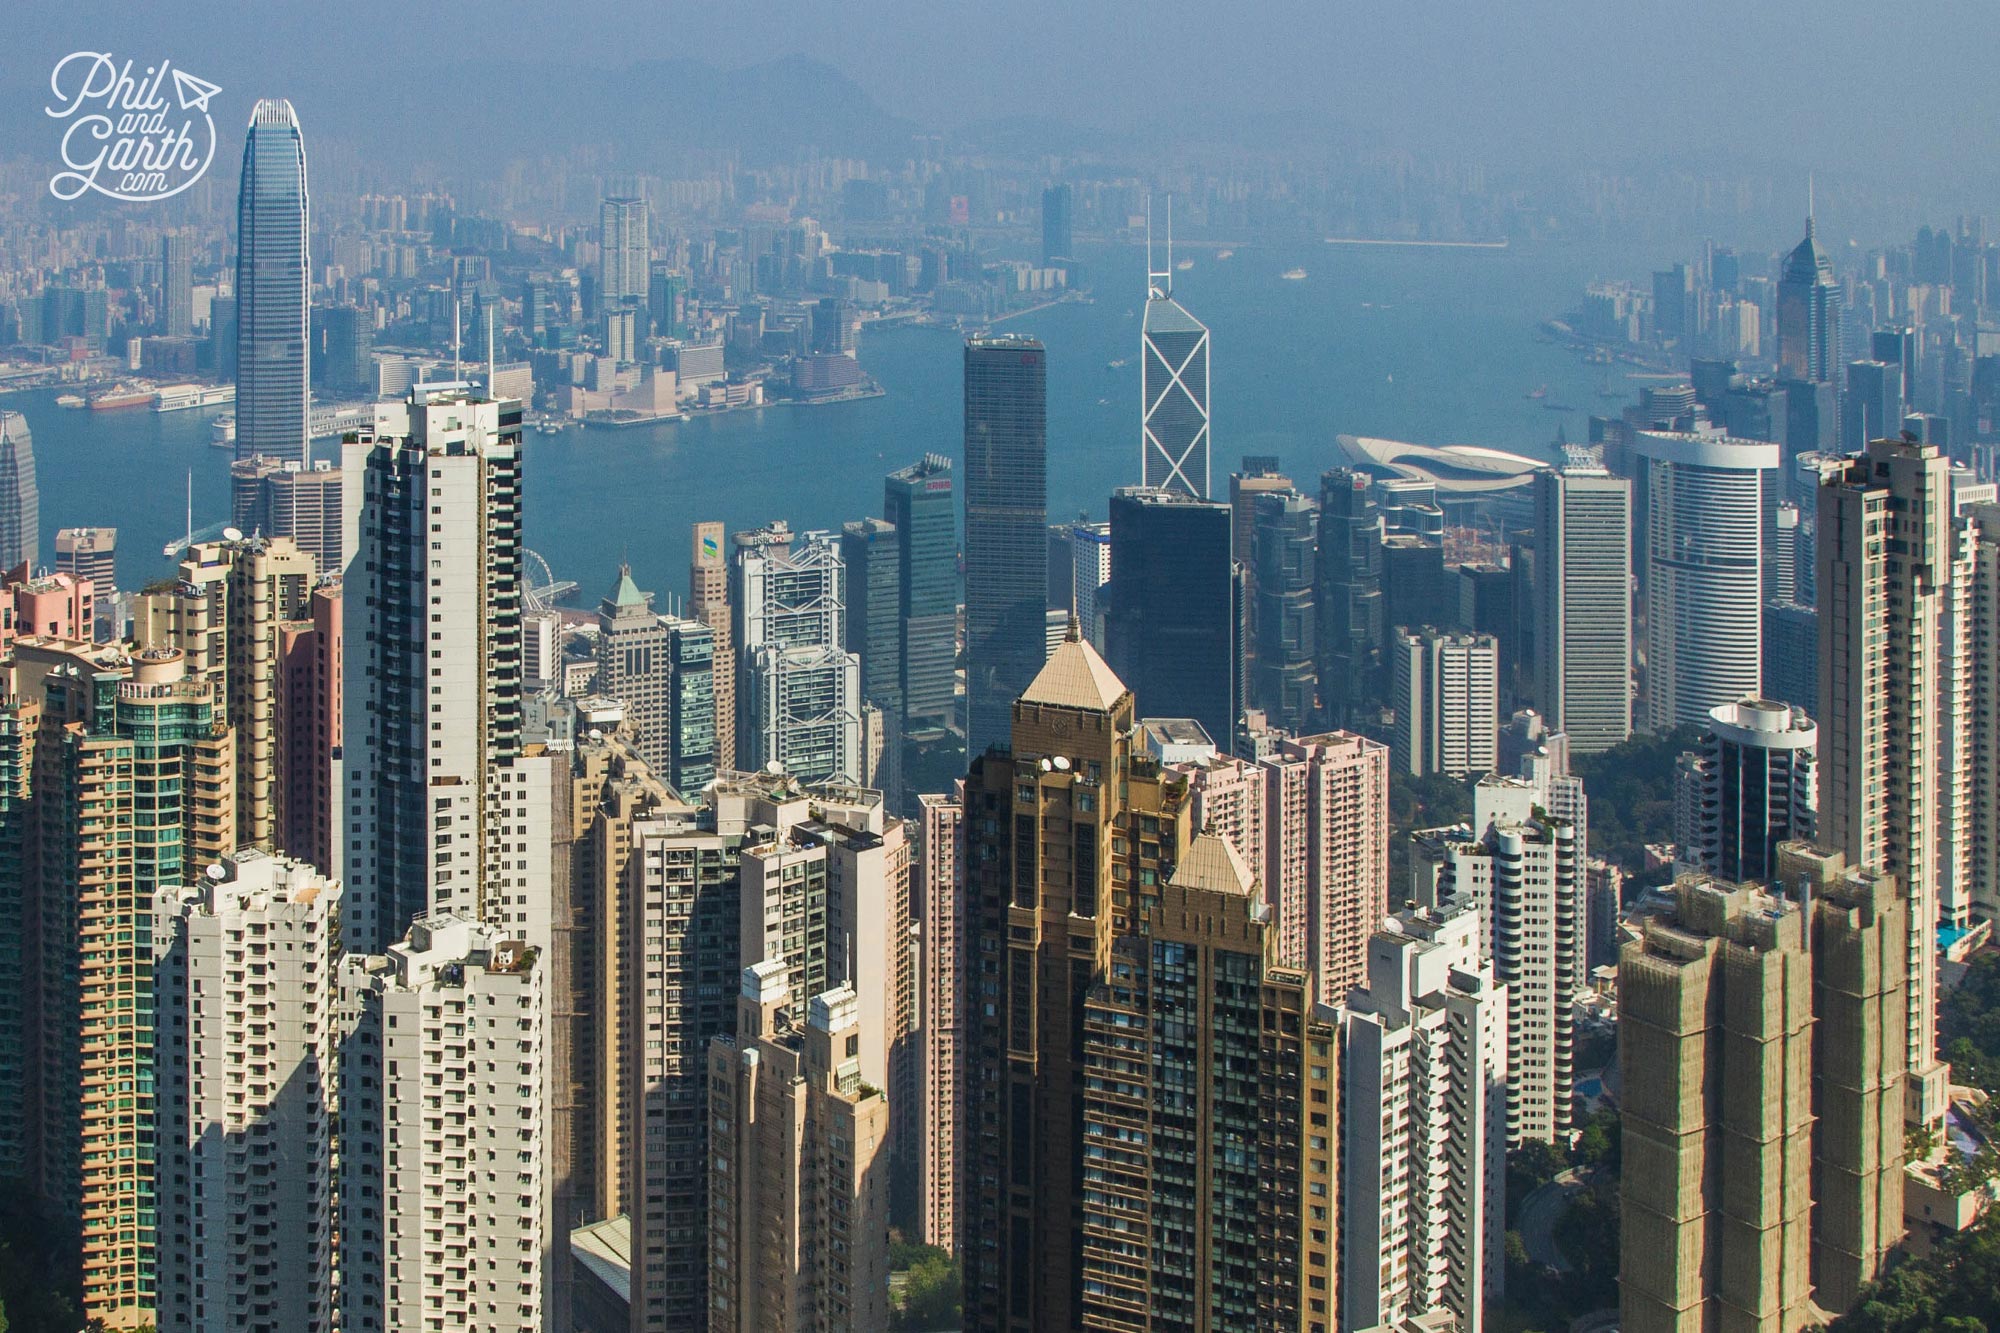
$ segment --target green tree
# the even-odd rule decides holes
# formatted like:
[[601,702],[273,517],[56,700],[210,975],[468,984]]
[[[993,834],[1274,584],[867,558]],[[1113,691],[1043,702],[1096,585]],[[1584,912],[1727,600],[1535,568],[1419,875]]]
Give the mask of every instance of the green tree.
[[919,1256],[909,1269],[900,1307],[892,1315],[891,1328],[899,1333],[935,1333],[959,1328],[962,1320],[962,1277],[959,1264],[939,1249]]

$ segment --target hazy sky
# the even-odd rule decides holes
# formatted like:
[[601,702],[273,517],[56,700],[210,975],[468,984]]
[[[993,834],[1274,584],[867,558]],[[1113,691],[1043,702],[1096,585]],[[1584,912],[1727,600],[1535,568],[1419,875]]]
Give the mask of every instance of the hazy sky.
[[1989,0],[1678,0],[1645,6],[1602,0],[1226,0],[1220,3],[1036,0],[722,0],[567,4],[554,0],[213,0],[151,7],[113,0],[7,0],[7,51],[0,55],[0,151],[40,142],[40,95],[53,59],[75,48],[171,59],[243,96],[276,91],[307,102],[337,96],[423,99],[422,65],[441,58],[487,62],[499,91],[543,65],[619,67],[641,59],[686,56],[729,67],[800,52],[840,68],[888,109],[931,128],[1024,113],[1116,129],[1153,125],[1163,137],[1200,137],[1203,117],[1297,125],[1314,134],[1354,130],[1407,146],[1459,145],[1500,165],[1703,158],[1881,174],[1892,168],[1987,175],[2000,101],[1990,62],[2000,46],[2000,6]]

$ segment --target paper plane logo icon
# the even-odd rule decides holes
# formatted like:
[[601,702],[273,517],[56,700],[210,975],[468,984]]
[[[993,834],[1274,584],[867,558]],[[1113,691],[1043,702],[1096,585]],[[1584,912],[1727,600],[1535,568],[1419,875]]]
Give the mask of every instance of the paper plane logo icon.
[[172,72],[180,105],[183,110],[197,110],[205,113],[208,109],[209,99],[221,91],[218,86],[190,74],[176,67]]

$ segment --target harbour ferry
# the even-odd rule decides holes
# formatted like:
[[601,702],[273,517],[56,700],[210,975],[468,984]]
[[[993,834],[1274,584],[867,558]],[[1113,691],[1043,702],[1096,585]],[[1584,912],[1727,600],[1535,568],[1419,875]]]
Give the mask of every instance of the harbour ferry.
[[55,401],[58,407],[68,409],[83,409],[87,407],[87,401],[82,395],[67,393],[58,396]]
[[237,433],[236,420],[233,414],[223,414],[212,420],[210,445],[223,448],[233,448]]
[[1290,281],[1303,281],[1307,276],[1306,269],[1294,267],[1285,271],[1280,275],[1283,280]]
[[120,383],[90,396],[89,408],[94,411],[121,410],[151,406],[156,392],[151,385],[131,383]]
[[178,384],[160,387],[153,395],[153,411],[161,413],[233,404],[236,398],[235,384],[213,385]]

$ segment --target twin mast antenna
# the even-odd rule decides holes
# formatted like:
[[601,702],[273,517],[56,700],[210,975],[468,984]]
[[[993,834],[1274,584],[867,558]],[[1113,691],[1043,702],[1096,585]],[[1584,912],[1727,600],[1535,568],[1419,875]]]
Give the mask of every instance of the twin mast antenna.
[[1149,297],[1156,294],[1163,298],[1171,296],[1173,269],[1172,244],[1172,195],[1168,194],[1166,204],[1166,264],[1164,269],[1155,269],[1153,261],[1151,203],[1150,196],[1147,203],[1146,239]]

